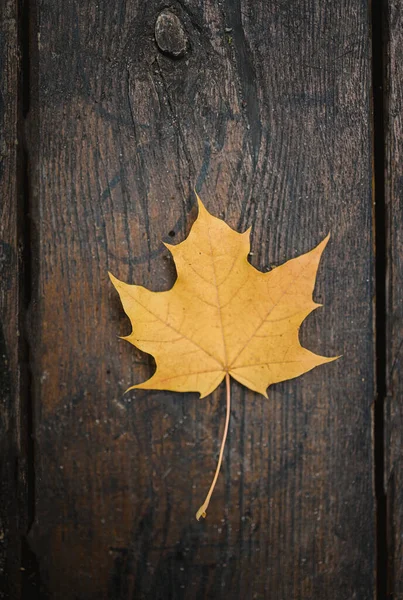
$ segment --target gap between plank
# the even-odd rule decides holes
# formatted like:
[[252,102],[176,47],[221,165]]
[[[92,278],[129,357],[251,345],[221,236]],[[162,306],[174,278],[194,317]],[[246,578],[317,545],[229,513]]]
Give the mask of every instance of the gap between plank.
[[21,75],[18,93],[18,166],[17,179],[19,187],[18,198],[18,233],[20,252],[21,275],[20,284],[20,308],[19,321],[20,337],[19,360],[21,376],[21,410],[20,419],[21,463],[19,467],[20,495],[20,512],[23,516],[21,523],[21,591],[22,599],[36,600],[40,598],[39,571],[37,560],[28,542],[28,534],[35,520],[35,466],[33,380],[30,366],[31,360],[31,352],[28,333],[28,317],[32,300],[34,255],[31,214],[30,174],[29,155],[26,129],[31,97],[30,75],[31,71],[30,0],[18,0],[18,45],[20,53],[20,63]]
[[374,411],[374,471],[376,515],[376,600],[388,600],[388,585],[387,568],[388,564],[387,527],[387,503],[384,485],[385,463],[384,445],[385,441],[385,422],[384,415],[386,391],[386,266],[387,251],[386,244],[387,237],[385,211],[385,137],[384,114],[384,13],[386,9],[385,0],[372,0],[372,88],[373,116],[373,154],[375,241],[375,299],[376,373],[376,393]]

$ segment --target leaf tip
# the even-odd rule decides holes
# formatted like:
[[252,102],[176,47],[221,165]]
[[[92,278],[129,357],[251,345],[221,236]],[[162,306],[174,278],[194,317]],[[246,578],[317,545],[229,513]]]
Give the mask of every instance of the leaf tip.
[[110,280],[116,289],[120,288],[119,287],[122,283],[120,280],[115,277],[112,273],[108,271],[108,275],[110,279]]
[[322,243],[324,247],[326,246],[330,239],[331,235],[331,234],[329,231],[327,234],[321,243]]
[[330,231],[311,251],[313,254],[317,255],[317,256],[319,260],[328,243],[330,238]]
[[175,250],[176,246],[165,242],[162,242],[164,246],[168,249],[171,254],[173,254]]
[[195,193],[198,205],[198,210],[199,216],[205,214],[203,215],[209,214],[207,210],[199,196],[196,191],[195,189],[194,192]]
[[252,228],[250,226],[246,231],[241,234],[240,234],[245,242],[246,242],[248,249],[248,255],[250,252],[250,236]]
[[343,355],[337,355],[339,356],[329,357],[322,357],[322,361],[324,361],[320,364],[325,364],[333,362],[343,357]]
[[136,388],[138,386],[132,385],[134,386],[131,386],[125,390],[123,395],[124,395],[130,391]]

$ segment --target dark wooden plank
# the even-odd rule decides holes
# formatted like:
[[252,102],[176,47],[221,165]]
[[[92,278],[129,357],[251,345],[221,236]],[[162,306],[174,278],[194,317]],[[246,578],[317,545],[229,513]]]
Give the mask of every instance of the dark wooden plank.
[[402,395],[403,391],[402,368],[403,302],[402,278],[403,274],[403,229],[402,225],[403,189],[402,163],[403,159],[403,131],[402,122],[403,100],[403,73],[402,69],[403,51],[403,15],[401,2],[389,0],[387,14],[386,90],[387,96],[385,115],[386,137],[386,170],[385,175],[386,209],[387,269],[387,295],[386,354],[387,394],[385,408],[385,490],[387,501],[387,526],[389,566],[388,573],[388,591],[395,600],[403,599],[403,459],[402,455],[403,439],[402,435],[403,427]]
[[[98,2],[96,7],[70,0],[39,4],[36,103],[32,113],[39,126],[30,149],[39,274],[32,344],[36,349],[32,365],[35,380],[37,504],[31,539],[49,598],[243,598],[310,599],[371,598],[374,594],[374,506],[372,485],[373,317],[370,98],[368,4],[361,1],[266,2],[262,0],[170,3],[185,31],[158,32],[163,54],[155,44],[154,25],[166,2]],[[304,344],[320,353],[345,355],[342,360],[272,388],[268,402],[233,383],[233,413],[223,469],[206,522],[195,522],[194,515],[208,488],[215,465],[226,408],[223,388],[201,402],[196,394],[138,393],[122,396],[126,387],[149,376],[152,362],[116,336],[130,330],[106,271],[157,290],[168,289],[174,279],[173,266],[161,241],[182,241],[195,216],[194,184],[210,210],[241,231],[252,224],[253,264],[264,270],[313,247],[331,229],[332,235],[319,274],[315,298],[325,306],[313,314],[301,331]],[[173,58],[169,52],[184,52],[183,58]]]
[[17,29],[17,1],[7,0],[1,3],[0,22],[0,598],[18,598],[20,593],[21,539],[26,523],[19,513],[20,505],[20,494],[23,495],[24,483],[18,479],[25,472],[21,433],[19,352],[20,346],[20,301],[19,297],[20,267],[18,239],[19,218],[18,211],[18,148],[17,143],[19,110],[18,97],[20,68]]

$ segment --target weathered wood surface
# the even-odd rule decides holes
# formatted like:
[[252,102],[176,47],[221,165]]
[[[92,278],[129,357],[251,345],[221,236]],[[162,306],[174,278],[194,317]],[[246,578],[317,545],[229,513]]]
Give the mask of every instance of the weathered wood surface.
[[[20,267],[18,239],[18,196],[19,188],[17,178],[18,148],[17,143],[19,106],[17,102],[19,85],[20,66],[17,33],[17,2],[12,0],[1,3],[0,29],[0,598],[18,598],[20,593],[21,555],[20,537],[24,532],[23,506],[19,504],[19,495],[24,484],[18,481],[24,470],[21,442],[20,383],[19,355],[20,347],[20,301],[19,297]],[[20,507],[22,511],[20,517],[18,513]]]
[[[170,3],[180,22],[158,34],[163,53],[156,45],[153,27],[166,2],[98,2],[96,6],[71,0],[38,3],[33,29],[39,42],[33,57],[31,120],[38,124],[31,136],[30,154],[33,215],[37,235],[34,251],[38,266],[32,334],[35,420],[36,515],[30,541],[39,563],[44,597],[89,599],[246,598],[307,599],[373,598],[375,583],[374,503],[372,485],[373,317],[369,4],[359,1],[266,2],[262,0]],[[301,331],[304,344],[322,354],[343,354],[342,360],[272,388],[268,402],[233,382],[233,411],[224,464],[206,522],[196,522],[194,515],[208,488],[216,462],[225,409],[223,388],[201,402],[196,395],[155,392],[122,394],[127,386],[151,375],[152,362],[116,336],[130,330],[106,271],[158,291],[170,287],[176,274],[161,240],[182,241],[195,216],[194,184],[210,210],[241,231],[252,224],[252,263],[263,270],[310,249],[330,230],[333,234],[321,265],[315,297],[325,306],[311,316]]]
[[387,500],[387,527],[389,567],[388,572],[388,590],[394,600],[403,600],[403,458],[402,454],[403,436],[403,413],[402,346],[403,324],[403,227],[402,223],[403,207],[403,126],[402,122],[403,108],[403,15],[401,2],[390,0],[388,4],[387,22],[386,85],[387,101],[385,115],[386,147],[386,175],[385,179],[386,203],[387,265],[387,307],[386,340],[387,358],[386,362],[387,384],[387,394],[385,406],[385,489]]

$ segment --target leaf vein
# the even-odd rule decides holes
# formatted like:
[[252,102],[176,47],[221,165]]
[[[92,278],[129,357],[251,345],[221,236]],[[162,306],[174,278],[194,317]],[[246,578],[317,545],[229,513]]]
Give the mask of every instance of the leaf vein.
[[155,317],[167,327],[176,333],[181,335],[185,339],[191,343],[198,348],[223,368],[224,367],[218,359],[192,339],[187,336],[179,330],[174,327],[170,324],[166,322],[157,314],[156,314],[143,304],[129,292],[134,301],[138,303],[143,309],[154,317]]
[[251,340],[255,337],[256,332],[261,328],[275,308],[277,307],[292,285],[302,276],[305,271],[310,265],[313,259],[313,257],[305,266],[304,268],[299,271],[297,275],[292,279],[287,287],[276,302],[271,306],[269,310],[256,328],[252,334],[245,343],[233,360],[229,368],[231,368],[234,363],[245,350],[249,344]]

